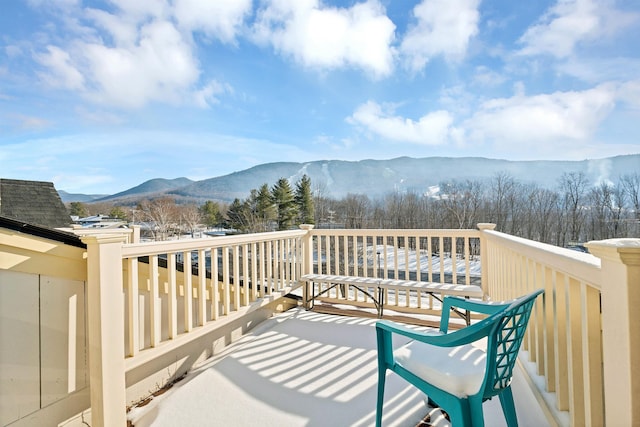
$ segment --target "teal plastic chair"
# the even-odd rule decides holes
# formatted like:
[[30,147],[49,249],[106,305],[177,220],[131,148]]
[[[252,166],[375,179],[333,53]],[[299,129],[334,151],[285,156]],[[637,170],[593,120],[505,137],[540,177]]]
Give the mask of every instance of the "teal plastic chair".
[[[511,386],[512,373],[516,359],[536,297],[545,291],[538,290],[529,294],[505,303],[474,301],[457,297],[447,296],[443,301],[440,332],[420,332],[390,321],[381,320],[376,323],[379,374],[376,419],[376,426],[381,427],[385,383],[387,370],[393,371],[426,394],[430,404],[440,406],[449,416],[453,427],[465,426],[484,426],[482,403],[498,394],[508,426],[513,427],[518,426]],[[448,333],[449,314],[453,307],[486,314],[486,318],[462,329]],[[411,338],[411,342],[394,350],[392,344],[392,334],[397,334]],[[487,339],[486,352],[471,344],[483,338]]]

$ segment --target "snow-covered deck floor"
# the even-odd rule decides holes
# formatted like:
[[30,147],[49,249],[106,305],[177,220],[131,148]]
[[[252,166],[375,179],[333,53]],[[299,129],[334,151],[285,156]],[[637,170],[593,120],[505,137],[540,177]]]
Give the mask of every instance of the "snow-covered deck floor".
[[[264,322],[221,354],[209,360],[164,394],[156,398],[147,406],[135,409],[128,415],[135,427],[154,426],[323,426],[374,426],[376,398],[377,367],[374,319],[337,316],[294,309]],[[416,426],[429,412],[421,393],[394,374],[389,374],[385,395],[386,399],[383,422],[385,426]],[[549,424],[518,368],[513,384],[514,394],[520,426],[545,426]],[[506,424],[497,398],[484,403],[485,423],[489,426],[502,426]],[[440,417],[433,425],[442,426],[449,424]]]

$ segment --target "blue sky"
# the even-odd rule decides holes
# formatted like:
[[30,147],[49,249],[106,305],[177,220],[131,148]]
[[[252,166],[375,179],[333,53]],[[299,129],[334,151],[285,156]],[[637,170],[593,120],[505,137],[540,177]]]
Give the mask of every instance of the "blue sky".
[[58,190],[98,194],[121,192],[148,179],[186,177],[196,180],[219,176],[267,162],[289,161],[385,159],[397,157],[472,156],[518,160],[549,159],[583,160],[640,152],[640,1],[574,0],[524,2],[508,0],[378,0],[356,1],[312,0],[3,0],[0,9],[0,178],[53,181]]

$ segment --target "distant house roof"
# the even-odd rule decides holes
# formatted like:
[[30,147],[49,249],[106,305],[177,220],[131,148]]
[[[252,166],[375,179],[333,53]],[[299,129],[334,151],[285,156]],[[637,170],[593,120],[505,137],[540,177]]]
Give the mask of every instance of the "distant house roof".
[[70,227],[71,219],[67,210],[53,184],[49,182],[6,179],[0,179],[0,216],[12,219],[29,224],[50,228]]

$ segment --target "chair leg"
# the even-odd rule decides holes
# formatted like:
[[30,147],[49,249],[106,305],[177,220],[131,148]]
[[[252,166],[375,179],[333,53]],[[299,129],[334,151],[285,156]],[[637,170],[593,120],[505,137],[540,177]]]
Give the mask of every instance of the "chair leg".
[[428,396],[427,397],[427,405],[433,408],[438,407],[440,406],[433,400]]
[[449,416],[452,427],[467,427],[472,425],[472,418],[468,399],[457,400],[454,405],[448,405],[446,411]]
[[484,427],[484,421],[483,406],[482,396],[476,399],[472,398],[469,399],[469,407],[470,411],[471,425],[475,427]]
[[382,413],[384,400],[384,396],[386,375],[386,368],[380,367],[378,371],[379,375],[378,376],[378,391],[377,396],[376,419],[376,427],[382,427]]
[[499,396],[504,415],[508,426],[511,427],[517,427],[518,425],[517,417],[515,409],[514,401],[511,387],[509,385],[501,392]]

